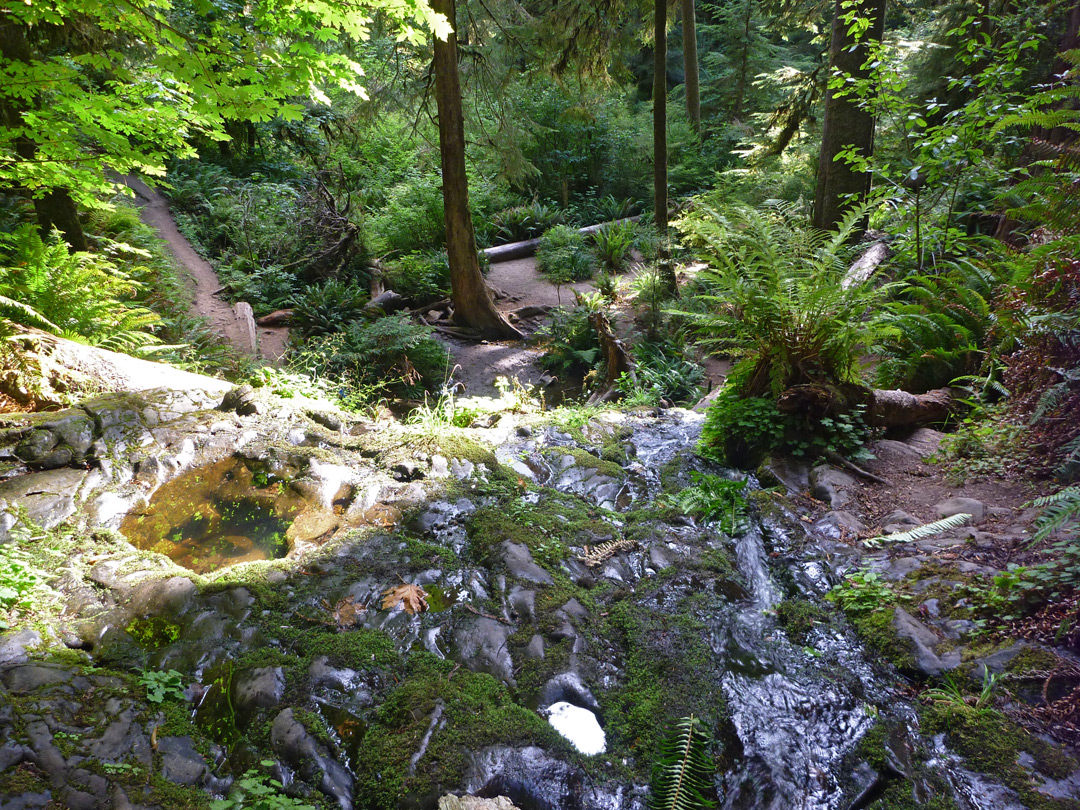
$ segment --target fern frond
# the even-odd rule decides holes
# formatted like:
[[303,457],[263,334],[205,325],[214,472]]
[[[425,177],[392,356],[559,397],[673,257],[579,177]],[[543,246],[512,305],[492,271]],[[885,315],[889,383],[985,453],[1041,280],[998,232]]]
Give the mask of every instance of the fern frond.
[[0,317],[27,326],[36,327],[55,334],[61,331],[59,327],[32,307],[19,301],[0,295]]
[[715,802],[706,797],[715,768],[708,750],[711,740],[700,719],[692,714],[676,723],[675,733],[663,744],[659,758],[654,766],[648,806],[652,810],[701,810],[715,806]]
[[1076,518],[1080,518],[1080,485],[1065,488],[1054,494],[1035,499],[1028,505],[1045,509],[1035,523],[1036,530],[1032,537],[1029,545],[1034,545],[1048,538],[1056,531],[1067,523]]
[[1068,442],[1063,445],[1060,449],[1065,455],[1064,460],[1054,472],[1060,480],[1067,481],[1073,479],[1080,474],[1080,434]]
[[943,519],[915,527],[907,531],[874,537],[863,541],[864,546],[868,548],[875,548],[884,543],[905,543],[921,539],[959,527],[972,518],[971,514],[961,513]]

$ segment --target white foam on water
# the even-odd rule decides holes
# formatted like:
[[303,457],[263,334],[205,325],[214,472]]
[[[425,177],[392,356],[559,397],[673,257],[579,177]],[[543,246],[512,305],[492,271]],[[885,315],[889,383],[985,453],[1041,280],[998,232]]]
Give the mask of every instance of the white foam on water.
[[606,749],[606,736],[593,712],[565,701],[560,701],[549,706],[544,712],[548,717],[549,722],[559,734],[571,742],[574,747],[581,753],[588,755],[603,753]]

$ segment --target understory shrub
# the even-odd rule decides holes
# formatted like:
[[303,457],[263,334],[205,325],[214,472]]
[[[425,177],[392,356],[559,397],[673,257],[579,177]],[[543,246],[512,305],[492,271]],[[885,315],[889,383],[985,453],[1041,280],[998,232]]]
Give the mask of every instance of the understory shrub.
[[553,310],[551,324],[541,329],[538,334],[546,340],[545,353],[540,361],[542,366],[562,379],[584,374],[596,366],[601,360],[600,346],[596,332],[589,320],[590,308],[580,305],[573,308],[561,307]]
[[293,368],[317,379],[332,378],[342,400],[354,405],[363,405],[384,396],[395,395],[417,398],[427,391],[435,391],[444,383],[450,357],[444,346],[433,338],[431,329],[412,323],[405,317],[387,316],[370,323],[354,321],[339,332],[313,338],[295,355]]
[[445,249],[409,253],[389,262],[384,274],[384,280],[387,287],[418,304],[428,303],[450,295],[450,270],[448,258]]
[[593,235],[595,252],[598,260],[602,267],[614,273],[620,273],[626,270],[630,262],[637,237],[637,227],[631,222],[610,222],[597,230]]
[[773,397],[745,397],[738,394],[738,369],[732,375],[737,381],[727,385],[707,411],[700,438],[698,452],[719,462],[747,469],[755,468],[769,452],[780,451],[812,459],[829,451],[853,458],[868,457],[865,447],[872,434],[866,424],[862,406],[857,406],[849,412],[818,419],[808,420],[799,415],[781,413]]
[[[4,307],[4,316],[19,323],[40,328],[51,322],[61,335],[113,350],[130,351],[161,343],[154,332],[161,324],[160,316],[135,301],[142,292],[142,279],[150,271],[140,263],[150,255],[144,251],[111,241],[106,247],[112,256],[81,252],[72,254],[63,240],[55,233],[42,240],[35,225],[19,226],[12,234],[0,234],[0,297],[21,305]],[[122,260],[129,269],[121,269]]]
[[512,206],[497,213],[491,218],[495,229],[494,237],[497,242],[511,242],[528,240],[539,236],[556,225],[564,224],[565,214],[558,209],[540,202],[534,202],[527,205]]
[[537,269],[554,281],[563,283],[588,279],[592,276],[594,269],[593,255],[586,243],[585,237],[572,227],[560,225],[550,229],[542,236],[537,252]]
[[677,404],[696,401],[700,393],[700,385],[704,378],[704,370],[701,365],[686,357],[679,345],[673,341],[655,341],[642,340],[632,346],[631,353],[636,363],[636,385],[631,384],[627,376],[619,381],[620,390],[629,397],[647,394],[650,404],[657,404],[663,399]]
[[293,322],[303,335],[310,337],[329,334],[362,317],[364,308],[370,297],[367,291],[355,285],[332,279],[322,284],[309,287],[293,299]]
[[883,358],[875,370],[879,384],[919,392],[949,385],[955,378],[978,373],[1002,348],[1009,348],[1009,321],[993,308],[993,302],[1011,267],[1007,262],[958,259],[950,262],[938,273],[912,276],[896,292],[897,300],[885,304],[882,323],[890,328],[885,340],[874,351]]
[[703,274],[713,293],[702,296],[712,311],[684,313],[702,336],[702,344],[713,351],[746,360],[752,365],[739,393],[752,396],[777,395],[795,385],[813,383],[832,385],[859,382],[859,361],[868,346],[874,345],[891,332],[875,315],[892,285],[876,285],[876,279],[850,283],[846,279],[850,256],[849,239],[866,208],[858,207],[849,212],[835,233],[817,232],[805,227],[802,211],[792,206],[777,205],[762,212],[741,206],[718,211],[702,207],[674,223],[688,242],[706,257],[711,269]]

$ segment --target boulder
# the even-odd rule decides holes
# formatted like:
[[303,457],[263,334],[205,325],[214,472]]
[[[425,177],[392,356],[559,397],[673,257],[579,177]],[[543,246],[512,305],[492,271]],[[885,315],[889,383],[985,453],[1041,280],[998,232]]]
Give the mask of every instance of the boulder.
[[502,559],[510,575],[518,579],[537,584],[550,585],[554,583],[552,576],[535,562],[528,547],[523,544],[515,543],[508,540],[501,543]]
[[910,643],[915,667],[918,671],[930,677],[939,677],[943,672],[956,668],[961,662],[961,653],[957,650],[950,651],[939,656],[936,650],[942,640],[926,625],[898,606],[895,610],[892,625],[898,637]]
[[810,491],[812,496],[829,504],[834,510],[841,509],[852,500],[848,490],[854,487],[856,482],[852,476],[830,465],[821,465],[811,470],[809,475]]
[[942,519],[963,513],[970,514],[974,523],[979,523],[983,521],[987,513],[986,507],[982,502],[975,499],[963,497],[955,497],[941,501],[934,506],[934,511],[938,518]]

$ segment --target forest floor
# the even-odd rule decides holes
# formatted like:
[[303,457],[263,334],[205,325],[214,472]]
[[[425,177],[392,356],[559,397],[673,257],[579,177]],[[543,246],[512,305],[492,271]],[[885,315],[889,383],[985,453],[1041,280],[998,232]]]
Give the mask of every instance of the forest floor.
[[[212,266],[200,255],[178,229],[170,211],[168,202],[163,195],[136,178],[128,177],[124,181],[136,194],[142,221],[156,230],[167,245],[189,286],[192,297],[190,309],[192,315],[206,320],[214,333],[219,335],[244,354],[249,351],[245,332],[232,307],[219,294],[223,286]],[[283,327],[270,328],[258,327],[258,355],[264,360],[275,362],[283,355],[288,341],[288,329]]]

